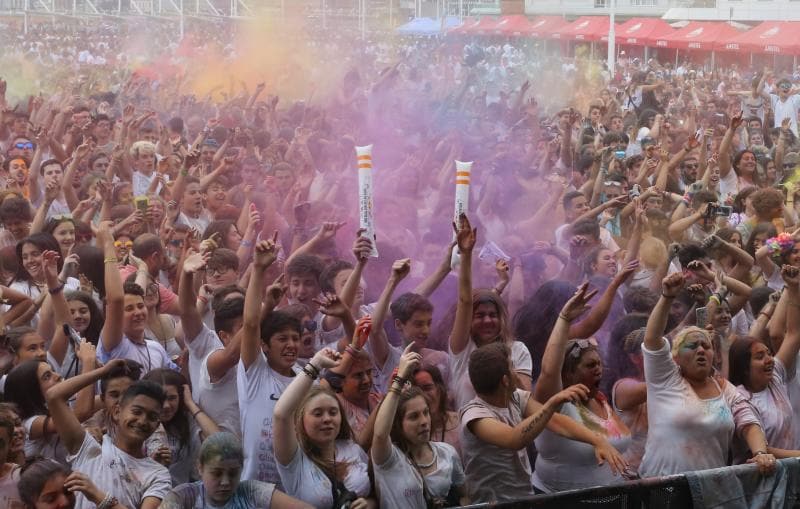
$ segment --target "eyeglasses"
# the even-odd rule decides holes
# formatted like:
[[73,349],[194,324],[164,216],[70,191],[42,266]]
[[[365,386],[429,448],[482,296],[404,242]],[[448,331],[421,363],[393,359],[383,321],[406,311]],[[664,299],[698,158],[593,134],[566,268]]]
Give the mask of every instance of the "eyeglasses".
[[620,182],[616,181],[605,181],[604,184],[604,186],[609,186],[622,187],[622,185]]
[[126,242],[120,241],[115,241],[113,245],[117,248],[125,247],[124,248],[128,249],[132,248],[133,242],[131,241],[124,241]]
[[173,239],[168,242],[168,245],[174,247],[181,247],[183,243],[183,240],[177,239]]
[[207,274],[213,277],[216,276],[220,276],[225,274],[228,272],[234,270],[230,267],[217,267],[215,268],[208,268],[207,270]]
[[574,358],[580,357],[582,351],[588,349],[592,347],[598,347],[598,344],[595,338],[590,338],[586,339],[582,339],[574,340],[568,351],[568,355]]
[[20,150],[24,150],[28,149],[31,150],[35,149],[36,145],[34,143],[30,142],[27,142],[23,143],[16,143],[13,147]]
[[302,325],[304,330],[312,333],[316,331],[317,327],[317,323],[313,320],[307,320],[309,321],[304,321]]

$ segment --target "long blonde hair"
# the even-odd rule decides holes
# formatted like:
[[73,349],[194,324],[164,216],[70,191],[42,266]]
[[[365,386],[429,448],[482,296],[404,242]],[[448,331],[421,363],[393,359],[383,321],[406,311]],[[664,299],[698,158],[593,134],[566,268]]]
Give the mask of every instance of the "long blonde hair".
[[[492,341],[501,341],[509,344],[512,340],[512,336],[510,330],[508,313],[507,308],[502,298],[493,291],[488,289],[474,289],[472,293],[472,313],[474,314],[480,304],[493,304],[497,311],[500,323],[499,335]],[[475,337],[470,329],[470,334],[471,340],[478,346],[482,346],[477,344]]]
[[329,461],[322,457],[322,450],[311,440],[306,431],[303,422],[306,405],[314,398],[321,395],[328,395],[336,401],[341,418],[339,430],[334,440],[352,440],[353,434],[343,407],[340,401],[330,389],[317,386],[310,389],[295,413],[295,428],[298,441],[300,446],[309,458],[315,464],[328,476],[343,481],[347,474],[350,463],[344,462]]

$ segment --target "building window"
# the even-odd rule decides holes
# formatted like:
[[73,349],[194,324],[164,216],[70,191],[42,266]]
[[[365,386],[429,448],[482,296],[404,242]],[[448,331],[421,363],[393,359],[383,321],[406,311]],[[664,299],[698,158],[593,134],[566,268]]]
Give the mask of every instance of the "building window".
[[608,1],[610,0],[594,0],[594,7],[597,8],[604,8],[608,7]]
[[638,7],[636,6],[654,7],[658,5],[658,0],[630,0],[631,6]]

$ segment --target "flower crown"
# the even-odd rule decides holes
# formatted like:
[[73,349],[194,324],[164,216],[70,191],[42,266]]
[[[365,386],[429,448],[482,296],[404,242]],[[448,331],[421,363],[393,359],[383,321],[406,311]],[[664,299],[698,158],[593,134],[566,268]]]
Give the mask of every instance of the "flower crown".
[[792,235],[786,232],[782,232],[776,236],[768,239],[765,241],[765,245],[773,259],[779,260],[782,256],[789,254],[794,249],[795,241]]

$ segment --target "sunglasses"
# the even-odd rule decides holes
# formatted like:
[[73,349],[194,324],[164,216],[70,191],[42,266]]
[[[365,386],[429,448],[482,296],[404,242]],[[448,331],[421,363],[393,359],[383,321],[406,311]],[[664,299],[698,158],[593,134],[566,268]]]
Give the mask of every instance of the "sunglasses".
[[124,241],[126,242],[120,241],[115,241],[113,245],[117,248],[123,247],[128,249],[132,248],[133,242],[131,241]]
[[589,338],[587,339],[582,339],[574,340],[572,345],[568,351],[568,355],[574,358],[580,357],[582,351],[588,349],[592,347],[598,347],[598,343],[595,338]]
[[309,321],[304,321],[302,325],[304,330],[305,331],[312,332],[312,333],[316,331],[317,327],[317,323],[313,320],[307,320]]
[[622,187],[622,184],[620,182],[616,181],[605,181],[604,183],[604,187],[605,186]]
[[24,143],[15,143],[14,148],[21,150],[29,149],[31,150],[35,149],[35,144],[31,142],[28,142]]

